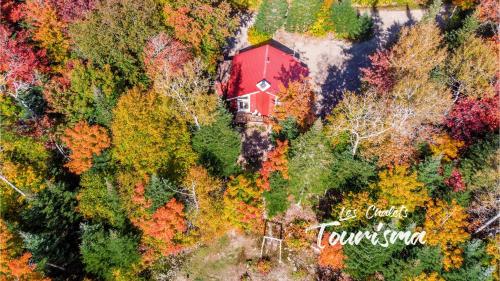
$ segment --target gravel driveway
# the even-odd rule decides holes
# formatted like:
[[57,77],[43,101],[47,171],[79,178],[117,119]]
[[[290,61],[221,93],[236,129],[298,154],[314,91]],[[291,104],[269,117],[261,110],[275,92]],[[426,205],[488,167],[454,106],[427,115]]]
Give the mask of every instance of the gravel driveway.
[[406,25],[411,25],[420,20],[425,13],[425,10],[419,9],[413,10],[381,10],[377,11],[369,10],[361,11],[371,15],[374,21],[374,36],[370,40],[358,43],[352,43],[332,38],[314,38],[303,35],[290,33],[281,31],[276,34],[275,39],[298,52],[300,59],[304,61],[309,67],[313,81],[321,94],[320,99],[321,115],[330,112],[332,107],[338,102],[342,91],[347,90],[355,90],[359,88],[360,84],[360,68],[365,67],[369,65],[369,55],[379,48],[384,47],[385,44],[396,39],[401,28]]

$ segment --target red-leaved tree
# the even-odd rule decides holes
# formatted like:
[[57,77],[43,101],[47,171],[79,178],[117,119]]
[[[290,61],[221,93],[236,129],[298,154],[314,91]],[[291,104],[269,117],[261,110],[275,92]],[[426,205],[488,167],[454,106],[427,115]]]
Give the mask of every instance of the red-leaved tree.
[[381,50],[369,56],[371,62],[371,66],[366,68],[361,68],[362,77],[362,81],[366,82],[380,93],[386,93],[391,90],[395,83],[395,79],[394,75],[391,70],[390,56],[390,52]]
[[50,0],[51,4],[55,7],[59,18],[66,23],[70,23],[84,18],[95,6],[97,2],[96,0]]
[[0,26],[0,73],[4,81],[3,81],[11,92],[15,94],[22,90],[26,90],[37,83],[36,70],[42,68],[41,59],[45,58],[45,53],[40,51],[36,52],[32,48],[27,42],[27,34],[22,31],[13,36],[12,32],[5,26]]
[[447,117],[445,121],[445,125],[449,130],[452,137],[463,141],[469,144],[476,138],[480,138],[489,133],[497,132],[499,128],[500,118],[500,112],[498,106],[499,98],[498,94],[494,97],[481,99],[465,98],[458,101],[454,106],[452,110]]
[[147,43],[144,49],[144,62],[146,73],[151,79],[155,79],[159,74],[166,72],[178,72],[186,62],[191,59],[192,55],[188,47],[182,43],[162,32],[151,38]]
[[453,189],[454,192],[458,192],[466,190],[465,189],[465,184],[462,178],[462,176],[459,170],[455,168],[454,168],[449,178],[445,179],[444,183],[448,186]]
[[22,17],[21,2],[16,0],[2,0],[0,3],[0,21],[5,24],[10,26],[16,24]]

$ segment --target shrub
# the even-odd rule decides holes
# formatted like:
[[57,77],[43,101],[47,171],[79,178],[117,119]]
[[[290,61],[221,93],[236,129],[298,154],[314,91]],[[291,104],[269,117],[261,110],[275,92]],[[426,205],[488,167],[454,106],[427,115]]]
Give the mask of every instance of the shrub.
[[288,4],[286,0],[265,0],[260,7],[259,10],[254,27],[259,33],[263,34],[267,34],[271,36],[284,24],[288,7]]
[[292,32],[303,32],[307,31],[312,24],[316,21],[319,12],[322,6],[322,0],[293,0],[289,9],[287,19],[286,25],[285,27],[287,31]]
[[279,172],[273,172],[270,177],[269,182],[270,180],[270,190],[263,193],[266,203],[266,208],[269,216],[272,217],[287,210],[289,205],[287,189],[288,185],[288,180],[284,179]]
[[327,34],[329,32],[333,30],[333,27],[331,13],[331,7],[334,1],[332,0],[325,0],[319,12],[318,13],[316,21],[313,23],[309,30],[309,33],[315,36],[323,36]]
[[248,40],[251,45],[256,45],[266,41],[272,38],[272,36],[268,34],[259,32],[255,27],[253,27],[248,30]]
[[373,23],[371,19],[368,15],[359,16],[356,11],[352,6],[350,0],[344,0],[344,1],[336,3],[332,6],[332,20],[335,32],[339,38],[347,39],[352,40],[357,40],[366,39],[371,31]]

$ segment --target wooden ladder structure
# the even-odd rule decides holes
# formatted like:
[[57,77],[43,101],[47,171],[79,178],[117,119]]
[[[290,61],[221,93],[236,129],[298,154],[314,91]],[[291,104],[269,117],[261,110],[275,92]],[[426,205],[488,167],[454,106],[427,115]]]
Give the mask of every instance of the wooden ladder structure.
[[261,250],[260,257],[262,258],[264,254],[264,248],[268,253],[268,247],[264,247],[267,245],[272,245],[270,246],[278,245],[279,251],[279,263],[282,263],[282,253],[283,231],[283,223],[269,220],[266,220],[265,223],[264,232],[261,246]]

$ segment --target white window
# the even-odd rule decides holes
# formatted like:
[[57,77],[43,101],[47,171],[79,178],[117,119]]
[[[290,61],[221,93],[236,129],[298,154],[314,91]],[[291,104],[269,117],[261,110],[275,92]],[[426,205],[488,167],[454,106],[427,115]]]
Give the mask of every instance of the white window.
[[264,91],[270,88],[271,86],[269,82],[266,80],[264,79],[262,80],[256,85],[259,90]]
[[238,97],[237,101],[238,111],[241,112],[250,112],[250,100],[248,96],[243,96],[245,97]]

